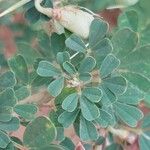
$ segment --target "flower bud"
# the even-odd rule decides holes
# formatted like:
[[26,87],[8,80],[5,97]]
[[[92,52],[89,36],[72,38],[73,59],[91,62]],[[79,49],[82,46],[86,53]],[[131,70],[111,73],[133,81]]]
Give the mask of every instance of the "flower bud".
[[61,8],[60,9],[60,17],[57,21],[65,28],[70,31],[80,36],[85,39],[88,38],[89,34],[90,26],[92,22],[94,19],[93,15],[90,14],[75,7],[71,6],[66,6]]

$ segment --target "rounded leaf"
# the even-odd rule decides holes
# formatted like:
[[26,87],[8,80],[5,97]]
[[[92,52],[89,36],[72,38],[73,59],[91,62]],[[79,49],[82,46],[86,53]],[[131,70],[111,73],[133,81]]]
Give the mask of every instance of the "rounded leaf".
[[81,38],[77,36],[74,34],[72,34],[65,42],[66,46],[71,49],[78,52],[83,52],[83,54],[86,50],[86,47],[84,43]]
[[49,92],[52,96],[57,97],[61,92],[64,87],[64,78],[62,77],[60,78],[55,80],[49,84],[48,89]]
[[82,92],[82,95],[86,97],[86,98],[92,102],[95,102],[96,103],[100,101],[102,97],[102,92],[99,88],[93,87],[86,87],[88,88],[84,88]]
[[82,73],[87,73],[92,71],[96,65],[96,61],[93,57],[89,56],[84,59],[83,60],[80,65],[79,72]]
[[52,64],[50,62],[46,61],[40,61],[39,65],[37,69],[37,74],[44,77],[50,77],[57,76],[61,74],[61,71]]
[[34,148],[41,149],[47,145],[49,145],[56,137],[56,129],[50,119],[47,118],[43,116],[39,116],[41,117],[38,117],[30,123],[27,126],[24,134],[23,141],[24,145],[30,149]]
[[72,112],[76,109],[78,102],[79,97],[77,93],[72,93],[74,94],[71,94],[65,98],[62,104],[62,108],[67,111],[70,112]]

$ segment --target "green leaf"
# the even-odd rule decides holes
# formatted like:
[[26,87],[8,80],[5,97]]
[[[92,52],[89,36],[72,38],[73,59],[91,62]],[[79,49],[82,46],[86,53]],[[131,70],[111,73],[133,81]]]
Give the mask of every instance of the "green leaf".
[[144,93],[149,93],[150,89],[150,68],[150,58],[149,60],[150,52],[150,45],[146,45],[141,47],[140,47],[136,49],[128,54],[124,56],[124,59],[121,59],[121,63],[120,70],[119,70],[122,75],[126,77],[127,80],[131,82],[131,83],[142,91],[146,92]]
[[58,121],[58,116],[59,118],[60,114],[63,114],[61,113],[65,111],[61,108],[60,104],[57,108],[57,110],[50,111],[49,116],[50,120],[52,121],[56,128],[57,127],[62,127],[62,126]]
[[112,52],[113,48],[111,41],[109,39],[105,38],[106,39],[101,40],[96,46],[92,48],[92,51],[94,54],[93,53],[95,60],[96,58],[97,66],[100,67],[102,62],[107,55],[111,52]]
[[72,75],[76,73],[76,70],[74,66],[69,62],[64,62],[63,64],[63,68],[68,74]]
[[126,90],[127,86],[127,82],[125,78],[121,76],[114,76],[116,77],[107,78],[104,80],[103,81],[103,85],[105,86],[111,91],[115,94],[119,94],[119,95],[124,93]]
[[83,117],[87,120],[90,121],[94,120],[100,116],[100,112],[98,108],[95,104],[91,102],[86,98],[82,96],[80,99],[80,106]]
[[134,31],[136,32],[138,29],[138,24],[139,26],[138,22],[139,24],[138,16],[137,12],[134,10],[128,10],[122,13],[121,14],[118,18],[118,25],[120,29],[128,27]]
[[100,19],[94,19],[92,22],[91,26],[90,26],[89,41],[90,48],[95,47],[105,36],[108,30],[108,24],[102,20]]
[[11,120],[13,116],[12,117],[13,108],[11,107],[5,106],[7,107],[0,107],[0,121],[3,122],[7,122]]
[[82,39],[74,34],[72,34],[65,42],[66,46],[72,50],[79,52],[80,52],[84,53],[86,50],[87,49],[84,42],[83,43]]
[[140,150],[149,150],[150,144],[149,140],[150,142],[150,132],[149,128],[150,124],[150,114],[149,114],[145,116],[142,122],[141,127],[142,132],[141,133],[139,136],[139,140],[138,143],[139,141]]
[[83,60],[80,65],[79,71],[80,73],[84,73],[91,72],[94,68],[96,65],[96,61],[93,57],[89,56],[84,59]]
[[90,73],[82,73],[80,74],[79,75],[79,79],[84,82],[87,82],[91,80],[92,76],[91,77]]
[[85,120],[81,115],[80,120],[80,138],[84,141],[89,141],[96,140],[98,138],[98,134],[96,129],[93,123],[89,121]]
[[[37,10],[35,7],[33,7],[29,9],[25,12],[25,18],[31,23],[36,23],[40,18],[40,12],[38,11]],[[33,16],[33,14],[34,14],[34,15]]]
[[8,63],[10,67],[15,74],[16,77],[21,80],[24,84],[28,84],[29,80],[29,77],[27,65],[24,58],[22,57],[24,56],[18,55],[14,57],[9,60]]
[[100,88],[101,89],[103,94],[102,93],[102,97],[101,102],[103,106],[108,107],[114,103],[117,99],[115,94],[108,89],[108,88],[103,85],[101,85]]
[[51,63],[47,61],[41,61],[39,64],[39,65],[37,69],[38,76],[39,75],[43,77],[50,77],[57,76],[61,74],[61,71],[57,68]]
[[71,112],[64,111],[58,118],[58,122],[62,124],[63,126],[63,127],[67,128],[68,127],[72,124],[73,124],[79,112],[79,111],[77,108],[75,111]]
[[24,134],[23,141],[24,145],[29,148],[31,149],[33,148],[37,148],[42,149],[42,147],[44,147],[50,144],[56,137],[56,130],[53,124],[50,119],[47,118],[43,116],[39,116],[41,117],[38,117],[30,123],[27,126]]
[[29,95],[30,97],[31,92],[27,86],[22,86],[16,90],[15,91],[15,96],[16,96],[18,100],[22,100],[28,97]]
[[144,99],[144,93],[143,93],[136,87],[130,84],[129,83],[126,91],[123,95],[120,95],[118,101],[124,103],[128,104],[137,105],[141,102],[140,101]]
[[10,143],[10,139],[7,134],[3,133],[5,132],[0,131],[0,148],[6,148],[9,143]]
[[109,126],[112,119],[112,118],[111,114],[110,114],[106,111],[102,109],[100,109],[100,115],[95,121],[103,128],[105,128]]
[[100,69],[100,77],[103,78],[104,78],[111,74],[113,71],[117,69],[120,63],[120,60],[116,58],[113,54],[110,54],[106,56],[106,57],[102,63]]
[[19,127],[20,123],[19,124],[19,119],[15,117],[13,117],[10,121],[6,122],[0,122],[0,130],[8,131],[8,132],[12,131],[16,131]]
[[114,52],[117,57],[120,58],[120,59],[124,57],[133,51],[134,51],[134,50],[136,47],[138,43],[138,34],[135,32],[127,28],[120,30],[116,33],[113,35],[112,40]]
[[72,112],[76,109],[78,102],[79,97],[77,93],[72,93],[74,94],[71,94],[65,98],[62,104],[62,108],[67,111],[70,112]]
[[[26,42],[22,41],[24,42],[17,42],[18,53],[24,57],[26,63],[30,65],[34,65],[33,64],[35,60],[35,59],[40,57],[40,55],[36,49],[32,48],[30,43]],[[29,31],[30,33],[31,35],[31,30]],[[27,35],[27,39],[28,37],[30,35]]]
[[16,103],[17,102],[16,99],[14,91],[10,88],[7,89],[1,93],[0,94],[0,107],[8,106],[13,107]]
[[99,88],[93,87],[86,87],[88,88],[84,88],[82,91],[82,95],[86,97],[86,98],[92,102],[96,103],[100,101],[102,97],[102,92]]
[[49,50],[53,50],[52,51],[56,56],[58,52],[60,52],[64,51],[65,47],[66,49],[65,42],[66,38],[64,34],[58,35],[57,33],[53,33],[50,37],[50,41],[51,49]]
[[53,97],[57,97],[61,92],[64,87],[64,78],[62,77],[58,79],[57,79],[50,83],[48,87],[48,91]]
[[76,89],[74,88],[69,88],[65,87],[60,94],[61,95],[58,95],[55,99],[55,105],[57,106],[61,106],[62,103],[65,98],[71,94],[76,92]]
[[116,102],[115,104],[114,102],[114,106],[113,104],[116,113],[123,122],[132,127],[136,127],[137,124],[140,119],[142,119],[143,115],[143,113],[137,108],[133,106],[128,105],[123,103]]
[[57,61],[61,66],[64,62],[68,61],[69,63],[70,59],[70,54],[66,51],[64,52],[58,52],[57,55]]
[[63,141],[65,139],[64,134],[64,128],[62,127],[56,127],[57,133],[56,141]]
[[31,104],[25,104],[21,105],[17,105],[14,107],[14,111],[20,116],[24,118],[24,119],[31,120],[35,118],[35,113],[36,113],[38,109],[35,105]]
[[74,150],[75,149],[75,145],[74,144],[71,140],[71,139],[67,137],[59,144],[63,146],[69,150]]
[[6,72],[0,76],[0,87],[4,89],[11,87],[12,87],[16,84],[16,80],[13,72],[9,71],[7,72]]

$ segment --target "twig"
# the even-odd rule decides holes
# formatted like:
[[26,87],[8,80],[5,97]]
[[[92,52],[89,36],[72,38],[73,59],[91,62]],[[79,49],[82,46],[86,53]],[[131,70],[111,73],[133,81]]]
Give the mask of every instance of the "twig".
[[[0,18],[4,16],[9,13],[10,13],[15,10],[19,8],[27,3],[31,1],[32,0],[22,0],[17,3],[13,5],[1,13],[0,14]],[[2,1],[3,0],[1,0],[1,1]]]

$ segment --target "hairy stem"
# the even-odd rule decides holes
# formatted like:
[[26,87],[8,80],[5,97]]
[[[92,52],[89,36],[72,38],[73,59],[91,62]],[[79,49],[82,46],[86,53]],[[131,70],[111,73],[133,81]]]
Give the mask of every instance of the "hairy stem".
[[[31,1],[32,0],[22,0],[18,2],[4,11],[1,13],[0,12],[0,17],[2,17],[9,13],[10,13],[15,10],[19,8],[27,3]],[[1,1],[2,1],[3,0],[1,0]]]

